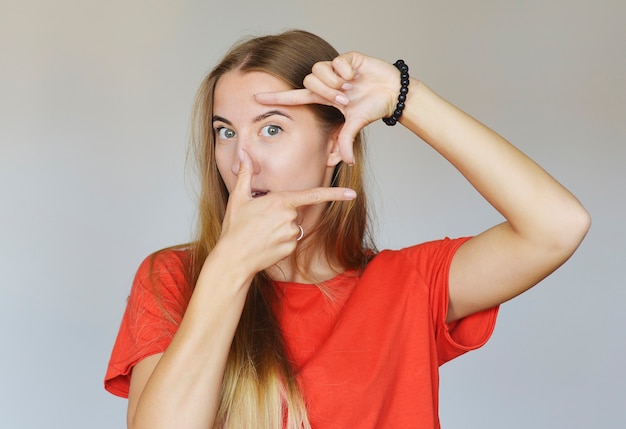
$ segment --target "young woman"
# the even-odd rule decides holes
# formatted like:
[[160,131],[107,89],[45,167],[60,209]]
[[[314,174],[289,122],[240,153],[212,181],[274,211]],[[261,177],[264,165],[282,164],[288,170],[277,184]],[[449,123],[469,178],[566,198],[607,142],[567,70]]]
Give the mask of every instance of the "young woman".
[[[202,181],[199,234],[195,242],[155,253],[139,267],[104,383],[111,393],[129,397],[128,426],[132,428],[382,428],[438,428],[438,366],[485,343],[494,328],[498,305],[529,289],[567,260],[590,228],[590,217],[577,199],[537,165],[500,136],[436,95],[419,80],[407,77],[406,69],[354,52],[341,55],[319,37],[299,30],[252,39],[235,46],[207,77],[199,90],[195,112],[195,134]],[[368,235],[366,201],[363,191],[361,128],[381,118],[402,124],[444,156],[507,220],[475,237],[435,241],[396,251],[377,252]]]

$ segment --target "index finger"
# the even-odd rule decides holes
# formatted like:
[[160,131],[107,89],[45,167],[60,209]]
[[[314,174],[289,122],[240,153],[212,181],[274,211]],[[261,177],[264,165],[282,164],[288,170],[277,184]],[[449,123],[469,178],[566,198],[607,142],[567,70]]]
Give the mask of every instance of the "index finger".
[[320,96],[305,88],[306,89],[298,89],[275,92],[258,93],[254,95],[255,100],[260,104],[273,105],[295,105],[318,104],[325,104],[330,105],[329,102]]
[[355,199],[357,195],[355,191],[349,188],[327,187],[320,187],[311,189],[299,191],[291,191],[287,192],[290,205],[295,208],[302,206],[319,204],[324,202],[337,201],[349,201]]
[[234,187],[230,193],[230,198],[239,201],[245,201],[251,198],[251,194],[253,170],[254,168],[249,154],[243,149],[239,149],[238,152],[239,162],[240,162],[236,180]]

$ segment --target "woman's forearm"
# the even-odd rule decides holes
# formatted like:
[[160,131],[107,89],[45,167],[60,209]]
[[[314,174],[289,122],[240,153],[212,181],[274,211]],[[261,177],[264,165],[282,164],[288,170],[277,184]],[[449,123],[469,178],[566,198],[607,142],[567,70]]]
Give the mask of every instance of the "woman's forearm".
[[[572,234],[572,225],[586,224],[589,216],[576,198],[536,163],[496,133],[434,93],[421,82],[413,80],[411,89],[412,93],[401,121],[407,127],[429,144],[456,167],[488,202],[506,218],[515,232],[529,240],[551,241],[556,246],[576,247],[584,234]],[[578,226],[578,230],[587,230]]]

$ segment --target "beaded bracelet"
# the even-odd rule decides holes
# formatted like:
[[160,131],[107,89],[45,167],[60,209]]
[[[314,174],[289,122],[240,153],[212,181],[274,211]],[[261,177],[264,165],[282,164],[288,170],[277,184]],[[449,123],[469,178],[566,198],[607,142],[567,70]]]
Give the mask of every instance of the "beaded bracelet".
[[393,65],[400,71],[400,81],[401,85],[400,92],[398,96],[398,102],[392,116],[383,118],[382,119],[385,124],[389,126],[394,126],[399,120],[402,114],[405,107],[405,103],[406,99],[409,89],[409,74],[408,72],[409,68],[402,59],[398,59]]

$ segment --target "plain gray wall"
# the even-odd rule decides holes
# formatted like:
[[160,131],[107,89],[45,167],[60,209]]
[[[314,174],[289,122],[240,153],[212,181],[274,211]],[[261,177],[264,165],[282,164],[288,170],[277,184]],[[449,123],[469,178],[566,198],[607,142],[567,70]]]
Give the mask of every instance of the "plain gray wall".
[[[3,329],[0,359],[0,427],[9,428],[124,428],[126,402],[103,391],[102,380],[135,269],[148,252],[190,239],[194,217],[193,180],[185,177],[185,153],[192,99],[202,77],[231,44],[243,36],[298,27],[318,33],[342,51],[359,50],[392,62],[404,57],[414,76],[498,131],[539,162],[581,199],[593,216],[593,228],[576,255],[562,269],[527,294],[503,306],[495,333],[488,345],[441,368],[441,417],[444,428],[624,428],[626,404],[625,290],[623,276],[625,258],[626,112],[626,3],[621,0],[442,1],[402,0],[229,1],[221,2],[197,1],[1,1],[0,11],[0,325]],[[439,237],[476,234],[502,218],[434,151],[399,127],[392,129],[379,123],[369,127],[371,188],[378,216],[377,234],[380,247],[399,247]]]

